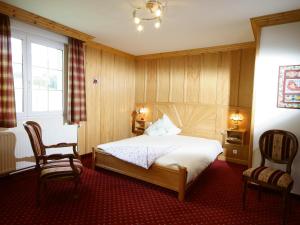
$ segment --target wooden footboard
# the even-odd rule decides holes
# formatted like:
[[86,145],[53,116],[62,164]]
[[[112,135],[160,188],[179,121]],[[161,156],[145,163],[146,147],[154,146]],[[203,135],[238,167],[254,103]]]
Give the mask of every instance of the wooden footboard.
[[185,196],[187,175],[187,171],[185,167],[179,167],[178,169],[174,169],[161,166],[154,163],[149,169],[146,169],[124,161],[117,158],[113,156],[100,151],[96,151],[93,147],[93,152],[94,166],[99,167],[119,173],[151,183],[174,191],[178,192],[178,200],[183,201]]

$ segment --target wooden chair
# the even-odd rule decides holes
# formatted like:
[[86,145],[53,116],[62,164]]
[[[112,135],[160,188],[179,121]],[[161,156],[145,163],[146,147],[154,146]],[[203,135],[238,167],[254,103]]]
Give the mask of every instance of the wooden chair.
[[[261,154],[261,163],[259,167],[246,169],[243,173],[244,186],[243,199],[243,209],[245,209],[247,188],[249,182],[254,183],[258,185],[259,189],[259,195],[260,197],[261,187],[264,187],[276,190],[282,192],[283,198],[283,217],[282,224],[286,224],[287,218],[287,204],[290,192],[293,186],[293,180],[291,176],[291,169],[292,163],[297,153],[298,149],[298,141],[296,136],[290,132],[281,130],[269,130],[262,134],[259,140],[259,146]],[[281,170],[270,167],[266,167],[265,164],[266,159],[274,163],[286,164],[286,170],[285,172]]]
[[[47,146],[43,144],[42,139],[42,132],[41,128],[39,124],[33,121],[26,121],[23,125],[29,137],[33,151],[36,161],[36,168],[39,172],[38,188],[37,193],[37,204],[40,205],[40,193],[46,186],[48,181],[59,180],[70,180],[74,181],[75,185],[75,190],[77,194],[78,185],[80,181],[80,175],[83,170],[83,166],[78,158],[78,154],[76,150],[77,143],[61,143]],[[73,147],[73,154],[56,154],[46,155],[46,149],[51,148],[62,148],[65,147]]]

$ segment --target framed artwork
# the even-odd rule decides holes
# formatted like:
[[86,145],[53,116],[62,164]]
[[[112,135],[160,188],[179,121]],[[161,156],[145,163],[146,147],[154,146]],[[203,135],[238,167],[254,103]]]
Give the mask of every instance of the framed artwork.
[[278,94],[277,107],[284,108],[292,108],[299,109],[300,107],[300,65],[291,65],[289,66],[280,66],[279,69],[278,90]]

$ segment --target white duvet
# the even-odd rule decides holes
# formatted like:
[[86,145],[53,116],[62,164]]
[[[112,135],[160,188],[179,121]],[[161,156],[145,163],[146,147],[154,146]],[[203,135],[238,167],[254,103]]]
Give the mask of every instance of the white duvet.
[[123,160],[143,167],[148,168],[154,163],[167,167],[178,168],[177,166],[186,167],[188,172],[187,183],[195,179],[204,169],[208,167],[223,150],[219,141],[208,139],[180,135],[160,136],[154,136],[143,135],[122,140],[99,145],[98,148],[105,152]]
[[127,139],[119,141],[113,142],[98,146],[100,148],[106,152],[120,159],[147,169],[153,164],[156,159],[177,149],[177,146],[165,144],[147,143],[136,143],[133,137],[132,139]]

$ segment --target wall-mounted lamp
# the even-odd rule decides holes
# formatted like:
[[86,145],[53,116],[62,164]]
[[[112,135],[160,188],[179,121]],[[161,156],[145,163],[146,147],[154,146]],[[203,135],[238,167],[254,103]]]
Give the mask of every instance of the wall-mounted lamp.
[[140,107],[137,111],[137,112],[140,116],[140,119],[142,120],[146,119],[144,118],[147,111],[147,108],[143,107],[141,109]]
[[236,130],[239,129],[239,121],[240,123],[243,119],[242,115],[237,111],[235,113],[230,116],[230,118],[233,122],[234,126],[230,129]]

